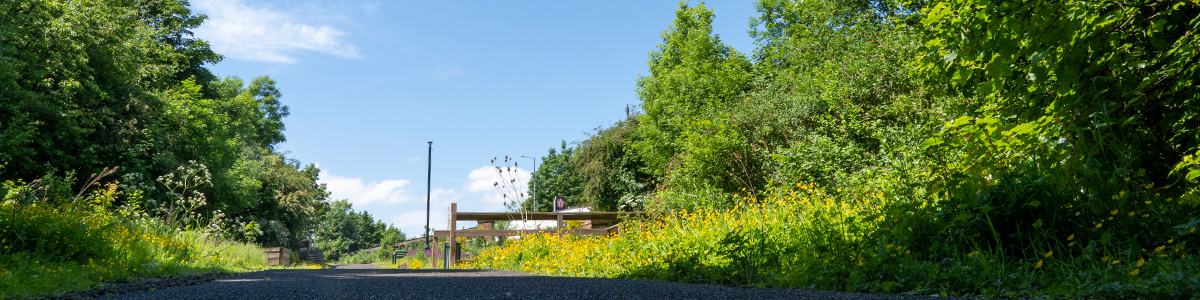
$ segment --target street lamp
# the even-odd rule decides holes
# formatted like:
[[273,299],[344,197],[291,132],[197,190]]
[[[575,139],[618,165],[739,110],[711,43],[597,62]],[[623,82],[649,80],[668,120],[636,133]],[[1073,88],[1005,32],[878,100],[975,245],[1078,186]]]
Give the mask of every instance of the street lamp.
[[525,158],[529,158],[534,161],[533,172],[531,172],[532,181],[533,185],[532,193],[531,193],[533,201],[533,211],[536,212],[537,210],[536,205],[537,207],[536,194],[536,180],[537,162],[537,158],[522,155],[521,157]]
[[426,244],[424,250],[429,251],[431,250],[430,243],[430,228],[429,224],[430,216],[430,207],[431,185],[431,168],[432,146],[432,141],[428,141],[429,149],[428,157],[427,178],[427,221],[425,227],[425,236]]

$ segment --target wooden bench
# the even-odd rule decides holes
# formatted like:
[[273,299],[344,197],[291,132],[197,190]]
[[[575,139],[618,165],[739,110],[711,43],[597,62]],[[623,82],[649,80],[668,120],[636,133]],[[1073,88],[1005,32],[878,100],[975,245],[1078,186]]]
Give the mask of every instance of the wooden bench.
[[[479,212],[457,212],[457,203],[451,203],[449,213],[448,230],[434,230],[433,235],[434,239],[445,238],[450,242],[450,253],[456,253],[458,245],[452,241],[457,237],[476,237],[513,236],[542,233],[577,235],[604,235],[619,233],[619,224],[604,228],[566,229],[566,221],[606,221],[619,222],[625,218],[636,217],[642,217],[646,214],[642,212],[505,212],[501,213]],[[557,228],[553,229],[497,230],[456,230],[456,221],[550,221],[551,219],[557,221]],[[448,260],[450,265],[455,264],[458,258],[451,255]]]

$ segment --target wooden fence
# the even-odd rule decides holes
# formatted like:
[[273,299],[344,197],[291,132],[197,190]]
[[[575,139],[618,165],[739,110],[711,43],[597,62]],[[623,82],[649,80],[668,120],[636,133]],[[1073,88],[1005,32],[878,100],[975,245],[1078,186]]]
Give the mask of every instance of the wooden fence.
[[[450,208],[448,226],[449,230],[435,230],[433,235],[434,239],[443,238],[451,242],[449,252],[446,253],[450,265],[455,264],[458,257],[448,254],[457,252],[457,245],[452,242],[457,237],[475,237],[512,236],[539,233],[547,233],[577,235],[605,235],[619,232],[619,224],[613,225],[603,228],[565,229],[565,221],[589,221],[594,224],[598,221],[617,223],[626,218],[644,216],[644,212],[510,212],[500,213],[478,212],[457,212],[457,203],[451,203]],[[496,230],[456,230],[456,221],[550,221],[551,219],[557,221],[557,229]],[[436,264],[430,264],[431,268]]]

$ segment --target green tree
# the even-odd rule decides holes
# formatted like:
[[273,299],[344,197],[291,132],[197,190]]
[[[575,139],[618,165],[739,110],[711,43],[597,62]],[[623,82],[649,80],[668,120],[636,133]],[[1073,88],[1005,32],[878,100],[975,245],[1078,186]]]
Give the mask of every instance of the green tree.
[[406,235],[398,229],[390,225],[386,228],[381,235],[380,246],[391,246],[406,240]]
[[576,147],[573,161],[574,173],[580,178],[581,190],[579,194],[580,201],[586,206],[602,211],[633,210],[641,208],[647,190],[651,185],[652,177],[644,172],[644,164],[637,152],[633,150],[631,145],[639,140],[636,118],[629,118],[610,127],[597,129],[597,132]]
[[755,91],[749,94],[744,104],[732,113],[737,130],[770,160],[764,168],[771,180],[782,183],[818,183],[830,189],[848,189],[875,192],[888,188],[880,184],[866,184],[879,176],[900,178],[913,183],[920,172],[924,152],[919,146],[925,137],[936,132],[950,113],[959,109],[955,101],[938,95],[925,86],[922,74],[913,70],[905,57],[916,57],[921,41],[913,28],[896,23],[900,8],[886,1],[852,1],[760,1],[757,6],[761,15],[754,20],[752,34],[760,48],[756,50]]
[[[1171,234],[1171,227],[1189,222],[1196,214],[1195,206],[1166,209],[1158,219],[1146,221],[1119,219],[1100,226],[1090,220],[1102,220],[1112,212],[1161,210],[1153,205],[1174,197],[1195,198],[1196,184],[1183,176],[1191,166],[1186,157],[1200,150],[1200,88],[1196,85],[1199,38],[1194,34],[1200,26],[1200,5],[1186,1],[1043,1],[961,1],[933,1],[922,13],[930,36],[923,65],[932,81],[942,83],[951,91],[980,99],[979,108],[948,124],[943,135],[928,140],[930,149],[960,151],[962,156],[949,156],[946,169],[936,175],[946,184],[934,186],[954,204],[967,209],[946,212],[966,216],[985,216],[1003,225],[996,242],[1016,248],[1036,241],[1014,233],[1036,227],[1050,239],[1076,233],[1095,238],[1112,231],[1138,237],[1129,247],[1145,246]],[[959,225],[974,234],[991,235],[990,229],[963,223]],[[997,208],[980,212],[979,207]]]
[[343,200],[338,200],[333,202],[330,208],[321,219],[321,223],[316,230],[315,239],[318,248],[329,250],[339,250],[352,252],[380,245],[385,236],[393,240],[398,236],[402,239],[404,234],[397,232],[387,233],[395,229],[383,223],[377,221],[366,211],[355,213],[350,202]]
[[[688,174],[689,167],[700,167],[688,164],[685,156],[685,166],[670,166],[692,150],[700,150],[704,153],[716,153],[716,157],[709,156],[691,162],[707,161],[711,162],[732,157],[721,149],[710,152],[711,146],[693,144],[707,142],[702,139],[715,133],[710,126],[696,124],[702,120],[715,120],[726,119],[723,110],[750,87],[751,63],[746,57],[720,41],[719,37],[712,33],[713,12],[702,3],[692,8],[682,1],[672,25],[661,34],[663,41],[651,54],[648,63],[650,75],[638,79],[638,95],[645,114],[640,116],[638,129],[643,140],[634,143],[646,163],[647,173],[666,174],[667,169],[684,169],[676,178],[681,179],[696,177],[703,181],[722,181],[717,174]],[[721,188],[734,189],[730,184]]]
[[213,54],[205,43],[192,39],[189,30],[198,26],[203,17],[191,15],[184,1],[90,1],[67,3],[60,1],[7,1],[0,4],[0,72],[0,163],[8,165],[0,175],[6,178],[31,180],[57,170],[73,170],[88,174],[113,165],[135,168],[150,158],[137,148],[152,137],[144,134],[161,107],[160,102],[150,92],[175,85],[204,71],[193,68],[201,63],[217,62],[221,57]]
[[[221,61],[205,41],[194,38],[191,33],[206,17],[192,14],[186,1],[168,0],[117,1],[113,0],[77,1],[37,0],[0,2],[0,166],[0,180],[27,181],[62,173],[93,174],[117,166],[121,184],[129,196],[118,201],[140,201],[147,206],[171,201],[168,189],[154,180],[194,161],[211,172],[212,185],[200,190],[209,204],[196,209],[205,218],[225,217],[246,222],[257,221],[265,230],[264,242],[273,245],[291,245],[309,230],[326,204],[326,193],[316,182],[316,167],[305,167],[275,151],[275,145],[285,140],[283,120],[289,113],[273,80],[263,75],[246,84],[236,77],[218,79],[204,66]],[[76,178],[74,190],[86,183]]]
[[545,212],[553,210],[553,199],[560,196],[566,198],[568,207],[584,204],[579,197],[581,189],[581,181],[574,168],[575,149],[567,146],[566,142],[562,141],[559,149],[549,148],[549,153],[541,158],[541,162],[533,173],[529,183],[530,188],[536,186],[533,192],[537,200],[537,211]]

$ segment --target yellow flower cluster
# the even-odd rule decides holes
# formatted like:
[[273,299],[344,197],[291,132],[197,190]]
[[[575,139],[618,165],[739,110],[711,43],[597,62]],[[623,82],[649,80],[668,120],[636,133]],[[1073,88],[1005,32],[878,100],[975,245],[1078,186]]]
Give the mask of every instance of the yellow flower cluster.
[[[872,230],[879,227],[883,215],[878,210],[889,200],[883,193],[874,193],[855,198],[837,198],[825,196],[815,185],[801,183],[792,188],[770,191],[765,198],[746,196],[730,209],[700,209],[676,212],[648,220],[628,221],[622,224],[621,233],[605,236],[578,236],[547,234],[528,235],[508,241],[504,246],[487,249],[479,256],[459,263],[459,268],[480,268],[507,269],[543,275],[566,276],[611,277],[649,268],[658,268],[683,260],[688,260],[702,267],[727,267],[733,262],[723,253],[732,246],[718,243],[734,232],[758,232],[764,234],[753,238],[779,241],[791,245],[812,245],[817,240],[839,240],[838,244],[851,245],[860,244]],[[779,254],[786,258],[779,262],[783,268],[795,268],[808,264],[827,264],[837,262],[843,265],[862,265],[863,258],[842,249],[809,250]],[[912,254],[911,250],[895,245],[895,255]]]
[[13,213],[6,215],[5,232],[19,230],[25,231],[40,230],[40,245],[34,248],[12,249],[10,243],[5,243],[5,249],[0,249],[0,255],[11,255],[27,257],[57,257],[53,262],[40,259],[30,259],[20,266],[6,266],[0,275],[14,280],[3,280],[16,286],[0,285],[0,299],[13,292],[28,295],[23,286],[50,287],[145,276],[158,276],[184,272],[225,270],[236,271],[263,268],[265,264],[261,249],[252,245],[217,241],[199,231],[179,231],[165,228],[152,219],[130,218],[92,207],[37,205],[18,206],[15,202],[1,205],[4,211]]

